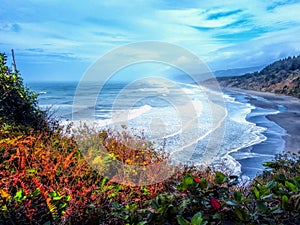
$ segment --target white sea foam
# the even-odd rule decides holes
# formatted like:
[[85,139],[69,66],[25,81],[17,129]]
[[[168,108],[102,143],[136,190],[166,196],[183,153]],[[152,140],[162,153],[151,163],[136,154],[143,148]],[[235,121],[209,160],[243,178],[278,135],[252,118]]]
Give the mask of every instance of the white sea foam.
[[139,91],[142,92],[153,92],[163,94],[169,94],[170,90],[166,87],[157,87],[155,88],[140,88]]
[[[225,167],[233,171],[234,175],[241,172],[241,166],[237,159],[252,158],[257,156],[254,154],[241,152],[237,154],[236,160],[230,154],[234,152],[238,152],[242,149],[267,140],[263,133],[266,128],[260,127],[253,123],[249,122],[246,118],[253,116],[263,116],[278,113],[278,111],[257,111],[254,107],[246,102],[240,102],[234,97],[211,90],[204,87],[191,84],[178,84],[178,87],[183,88],[179,91],[173,86],[160,87],[161,82],[154,81],[150,81],[150,86],[140,86],[125,93],[128,99],[125,98],[118,107],[113,108],[114,97],[114,93],[119,91],[117,86],[114,86],[102,95],[103,96],[101,104],[96,105],[95,118],[84,118],[85,105],[77,106],[78,119],[82,113],[82,122],[100,129],[109,127],[113,127],[118,124],[128,124],[128,126],[143,131],[149,139],[161,144],[166,141],[166,147],[175,158],[182,160],[189,159],[194,163],[213,163],[217,166]],[[126,110],[127,104],[132,96],[141,99],[149,93],[156,93],[158,96],[173,95],[174,99],[179,98],[173,105],[166,105],[161,103],[156,105],[148,102],[139,102],[140,107],[127,106],[129,110]],[[67,99],[62,96],[56,97],[54,95],[48,97],[53,99],[49,102],[44,99],[42,107],[50,106],[54,106],[49,103],[56,101],[62,101],[58,104],[54,105],[61,113],[67,113],[67,109],[72,106],[62,103]],[[189,110],[180,97],[183,92],[190,98]],[[190,110],[196,111],[196,118],[188,118]],[[195,147],[193,154],[189,155],[192,152],[183,150]],[[222,139],[220,146],[213,144]],[[80,124],[79,120],[73,121],[76,126]],[[226,108],[225,114],[222,109],[225,102]],[[214,102],[214,96],[217,96],[218,101]],[[87,89],[85,94],[89,96],[89,90]],[[44,89],[40,89],[46,91],[50,94],[50,90]],[[179,112],[186,112],[182,116]],[[212,139],[220,137],[217,140]],[[48,95],[41,95],[45,97]],[[220,101],[222,98],[224,102]]]
[[145,105],[138,108],[133,109],[129,110],[121,110],[113,111],[112,109],[112,118],[108,119],[100,120],[92,120],[90,119],[77,121],[73,121],[75,126],[75,127],[80,125],[82,122],[86,124],[91,126],[100,128],[104,128],[108,126],[111,126],[122,123],[123,122],[127,122],[128,120],[132,120],[151,110],[153,108],[149,105]]
[[39,106],[42,108],[51,108],[55,109],[66,108],[72,108],[73,105],[71,104],[61,104],[57,105],[53,104],[40,104]]

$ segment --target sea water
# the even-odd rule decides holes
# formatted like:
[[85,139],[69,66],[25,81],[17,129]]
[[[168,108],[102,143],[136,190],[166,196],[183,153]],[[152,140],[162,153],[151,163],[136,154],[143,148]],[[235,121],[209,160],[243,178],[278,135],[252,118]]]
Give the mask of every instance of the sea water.
[[[94,106],[94,118],[87,118],[85,104],[73,108],[74,99],[78,82],[37,82],[26,85],[39,94],[39,106],[43,109],[49,110],[64,123],[66,121],[79,120],[96,122],[97,126],[101,128],[116,128],[116,123],[142,132],[149,140],[154,141],[155,147],[163,147],[174,156],[174,160],[183,159],[185,163],[201,164],[205,163],[230,170],[232,174],[254,177],[262,168],[262,163],[273,159],[275,154],[280,153],[285,145],[281,137],[285,133],[280,127],[265,117],[270,114],[279,113],[275,110],[257,108],[249,103],[249,97],[242,93],[228,91],[221,93],[221,102],[213,102],[207,97],[212,91],[197,85],[178,83],[174,86],[162,85],[149,82],[138,83],[131,85],[121,82],[112,82],[103,86],[101,90],[92,84],[81,93],[87,97],[97,95]],[[181,151],[189,147],[193,148],[193,151]],[[213,93],[212,95],[220,95],[220,93]],[[212,122],[217,117],[217,123]]]

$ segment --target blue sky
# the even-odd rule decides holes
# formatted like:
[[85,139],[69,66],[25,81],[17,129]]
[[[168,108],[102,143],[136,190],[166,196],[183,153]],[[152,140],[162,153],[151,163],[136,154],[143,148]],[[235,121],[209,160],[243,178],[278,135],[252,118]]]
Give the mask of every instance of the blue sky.
[[115,0],[106,1],[36,0],[2,0],[0,11],[0,52],[6,52],[10,57],[10,48],[15,50],[18,68],[26,81],[57,80],[79,80],[89,66],[105,53],[122,45],[140,41],[151,40],[164,41],[178,45],[194,53],[213,70],[249,67],[265,65],[278,59],[292,55],[300,55],[300,1],[272,0],[209,1],[195,0],[133,0],[129,1]]

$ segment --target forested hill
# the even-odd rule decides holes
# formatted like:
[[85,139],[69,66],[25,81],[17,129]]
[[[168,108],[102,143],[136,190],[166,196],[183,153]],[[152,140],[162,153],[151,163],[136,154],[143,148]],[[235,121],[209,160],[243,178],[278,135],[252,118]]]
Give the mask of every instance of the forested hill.
[[221,86],[229,87],[233,87],[252,90],[282,94],[293,96],[300,98],[300,54],[299,56],[289,57],[275,62],[263,68],[260,72],[248,73],[244,75],[240,76],[229,77],[225,77],[217,78]]

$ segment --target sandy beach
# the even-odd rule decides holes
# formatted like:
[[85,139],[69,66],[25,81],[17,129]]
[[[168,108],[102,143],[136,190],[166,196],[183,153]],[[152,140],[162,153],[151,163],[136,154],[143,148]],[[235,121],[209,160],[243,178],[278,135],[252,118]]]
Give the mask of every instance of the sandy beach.
[[[233,90],[248,94],[250,97],[250,103],[257,107],[273,109],[281,111],[280,113],[272,115],[268,115],[267,118],[273,121],[286,130],[287,134],[283,137],[285,141],[285,147],[284,152],[298,153],[300,150],[300,99],[288,96],[284,96],[271,93],[260,92],[241,89],[233,89]],[[259,100],[251,97],[251,95],[261,97],[268,100],[269,102]],[[283,106],[280,110],[278,107],[278,105]]]

